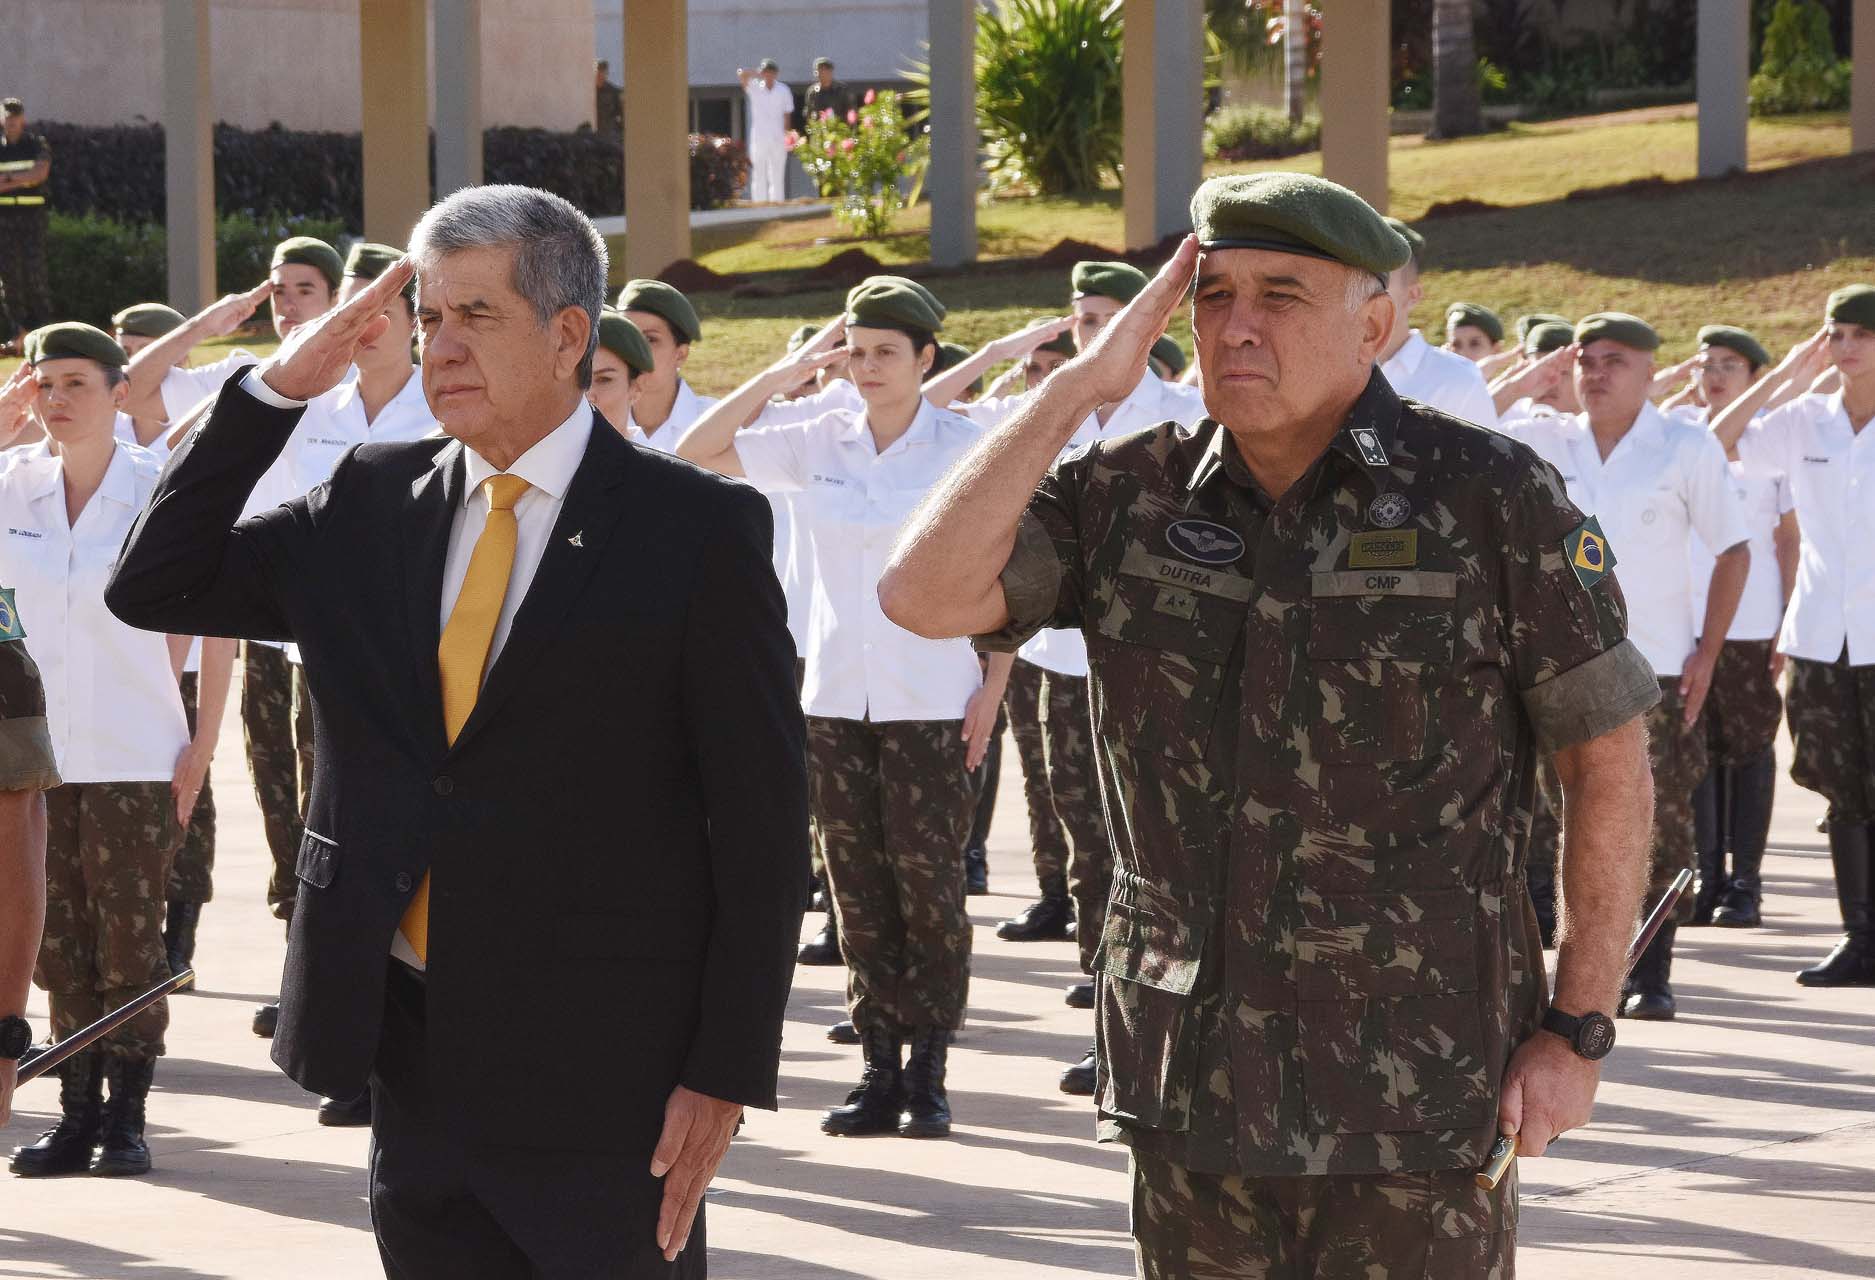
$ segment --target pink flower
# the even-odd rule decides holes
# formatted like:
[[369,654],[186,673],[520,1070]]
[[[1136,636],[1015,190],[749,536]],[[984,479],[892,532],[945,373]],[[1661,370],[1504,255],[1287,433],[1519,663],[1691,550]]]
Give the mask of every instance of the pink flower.
[[855,150],[857,144],[855,139],[848,138],[841,141],[841,148],[843,152],[849,153]]
[[826,154],[833,155],[835,149],[833,141],[828,141],[825,145],[824,149]]
[[821,117],[824,120],[830,120],[834,118],[834,112],[832,108],[827,108],[823,110]]
[[855,125],[858,121],[857,111],[853,110],[849,110],[846,117],[848,125]]
[[871,105],[876,101],[876,92],[872,89],[868,89],[865,94],[863,100],[864,104]]

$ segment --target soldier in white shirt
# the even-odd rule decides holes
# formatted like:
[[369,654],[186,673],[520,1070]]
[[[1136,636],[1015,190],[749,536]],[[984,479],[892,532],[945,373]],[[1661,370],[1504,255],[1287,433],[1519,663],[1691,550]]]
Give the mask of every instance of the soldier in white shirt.
[[[1585,410],[1581,415],[1531,418],[1501,428],[1530,446],[1560,471],[1571,500],[1590,518],[1565,547],[1579,576],[1591,581],[1615,568],[1629,604],[1629,634],[1661,681],[1662,702],[1646,715],[1655,794],[1650,899],[1657,900],[1681,870],[1694,867],[1692,795],[1707,770],[1699,716],[1749,571],[1748,529],[1731,485],[1723,450],[1702,429],[1666,417],[1648,399],[1659,338],[1646,322],[1622,313],[1598,313],[1582,320],[1575,331],[1575,386]],[[1676,921],[1665,926],[1637,965],[1619,1011],[1625,1016],[1666,1021],[1676,1013],[1669,972],[1677,925],[1691,916],[1692,901],[1682,898]],[[1716,552],[1703,618],[1695,617],[1688,536],[1695,533]]]
[[739,69],[737,74],[745,94],[747,113],[747,145],[751,163],[750,200],[754,203],[779,203],[785,199],[786,136],[796,107],[791,87],[779,81],[777,63],[771,59],[763,59],[757,72]]
[[643,443],[664,453],[674,452],[677,443],[699,417],[717,401],[697,395],[681,374],[693,344],[701,338],[701,324],[695,309],[685,295],[668,284],[650,278],[628,281],[617,296],[616,307],[643,333],[656,367],[641,379],[630,422],[643,437]]
[[1497,314],[1481,304],[1459,301],[1448,305],[1445,315],[1446,337],[1443,349],[1479,364],[1497,354],[1501,348],[1505,333],[1502,321]]
[[1533,326],[1522,340],[1521,359],[1490,382],[1489,389],[1502,422],[1553,414],[1574,415],[1583,411],[1574,389],[1574,327],[1562,322],[1545,322]]
[[[1727,446],[1754,434],[1763,456],[1788,475],[1801,535],[1797,581],[1778,642],[1791,667],[1787,706],[1794,751],[1791,779],[1828,800],[1827,830],[1845,936],[1823,961],[1799,973],[1797,981],[1810,986],[1875,986],[1875,911],[1871,890],[1875,867],[1870,835],[1875,831],[1875,432],[1868,429],[1875,416],[1875,286],[1850,285],[1829,295],[1824,328],[1713,420],[1712,433]],[[1832,362],[1840,376],[1840,388],[1829,394],[1802,394],[1751,422],[1761,408],[1792,388],[1806,390]]]
[[1463,356],[1433,346],[1410,323],[1410,314],[1425,298],[1420,276],[1425,239],[1399,219],[1389,218],[1385,221],[1412,247],[1412,257],[1406,266],[1389,274],[1387,288],[1395,303],[1394,329],[1381,355],[1381,370],[1396,393],[1460,419],[1484,426],[1497,426],[1498,416],[1484,378],[1477,365]]
[[849,1012],[863,1039],[866,1070],[846,1104],[827,1111],[821,1127],[833,1134],[898,1132],[909,1137],[943,1136],[951,1121],[945,1078],[948,1040],[965,1015],[971,932],[965,909],[962,854],[973,797],[969,774],[988,748],[1008,661],[991,659],[986,671],[968,642],[924,640],[885,619],[876,588],[901,526],[928,492],[980,439],[978,427],[925,401],[919,388],[935,357],[939,316],[915,289],[874,277],[848,294],[845,331],[851,372],[867,407],[860,413],[837,411],[806,423],[738,430],[751,414],[826,354],[811,342],[749,381],[703,417],[679,445],[678,456],[762,487],[797,492],[814,528],[815,578],[803,698],[808,719],[810,796],[849,969]]
[[[180,327],[186,321],[181,313],[161,303],[138,303],[121,310],[112,317],[114,336],[127,355],[132,357],[156,340]],[[167,450],[161,442],[166,419],[159,416],[139,420],[121,414],[117,435],[166,456]],[[131,423],[131,429],[126,434],[123,423]]]
[[597,348],[594,354],[592,379],[587,398],[603,419],[628,440],[643,445],[645,437],[631,424],[631,409],[642,379],[651,371],[654,361],[643,334],[622,312],[607,308],[601,312]]

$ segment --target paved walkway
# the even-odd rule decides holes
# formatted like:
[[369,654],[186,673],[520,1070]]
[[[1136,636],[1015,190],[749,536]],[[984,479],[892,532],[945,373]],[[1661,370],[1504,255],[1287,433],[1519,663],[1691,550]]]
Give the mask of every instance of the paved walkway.
[[[1835,932],[1828,863],[1814,829],[1815,799],[1781,782],[1776,854],[1767,863],[1769,928],[1759,932],[1687,931],[1675,977],[1683,1012],[1677,1024],[1624,1024],[1593,1125],[1524,1169],[1522,1276],[1529,1280],[1589,1280],[1646,1270],[1647,1280],[1875,1276],[1875,991],[1804,992],[1789,974],[1825,949]],[[1064,1008],[1060,992],[1075,974],[1068,944],[1004,945],[992,930],[1034,887],[1023,866],[1021,790],[1010,764],[992,841],[993,896],[970,900],[977,934],[971,1022],[951,1058],[952,1101],[960,1124],[951,1142],[828,1139],[817,1131],[818,1112],[839,1099],[855,1075],[855,1051],[827,1044],[821,1031],[842,1013],[838,970],[799,969],[787,1028],[780,1114],[753,1117],[709,1199],[713,1275],[741,1280],[1021,1280],[1131,1274],[1123,1152],[1091,1143],[1091,1108],[1054,1090],[1058,1067],[1080,1056],[1091,1036],[1089,1015]],[[377,1274],[363,1195],[364,1131],[319,1129],[309,1099],[279,1074],[247,1027],[253,1005],[275,989],[282,950],[280,928],[265,915],[260,831],[232,715],[214,774],[224,820],[217,900],[206,910],[198,959],[203,991],[174,1000],[171,1046],[150,1105],[156,1171],[147,1180],[15,1180],[0,1172],[0,1277],[290,1280]],[[508,1083],[508,1067],[542,1030],[517,1009],[499,1018],[514,1047],[491,1046],[489,1106],[527,1107],[528,1083]],[[0,1149],[31,1139],[56,1105],[53,1084],[25,1087]],[[592,1063],[592,1091],[603,1094],[605,1063]],[[44,1027],[42,996],[30,1015]]]

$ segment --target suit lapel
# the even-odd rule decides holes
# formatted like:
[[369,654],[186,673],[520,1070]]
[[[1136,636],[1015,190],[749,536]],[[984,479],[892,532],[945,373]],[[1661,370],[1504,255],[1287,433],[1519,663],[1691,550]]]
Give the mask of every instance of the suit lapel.
[[400,541],[408,641],[417,683],[415,700],[419,729],[427,746],[440,752],[447,747],[442,709],[438,655],[443,574],[454,514],[462,502],[464,471],[461,443],[452,441],[437,453],[434,466],[414,480],[404,515],[404,535]]

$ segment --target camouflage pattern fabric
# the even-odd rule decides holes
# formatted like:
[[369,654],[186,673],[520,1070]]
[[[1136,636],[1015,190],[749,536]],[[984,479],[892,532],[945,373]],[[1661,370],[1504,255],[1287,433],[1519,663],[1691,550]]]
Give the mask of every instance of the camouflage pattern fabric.
[[[1645,716],[1654,791],[1654,808],[1650,850],[1649,907],[1661,898],[1681,869],[1695,870],[1693,793],[1709,770],[1703,723],[1697,722],[1689,729],[1682,724],[1684,705],[1678,690],[1678,676],[1659,680],[1661,699]],[[1690,892],[1681,896],[1673,917],[1682,925],[1692,917],[1694,898]]]
[[926,1027],[959,1028],[966,1008],[972,935],[965,909],[963,846],[974,801],[959,721],[896,721],[880,723],[808,716],[809,803],[821,833],[828,882],[848,971],[848,1006],[855,1027],[909,1030]]
[[[211,780],[206,776],[188,827],[172,861],[166,895],[169,902],[205,903],[212,900],[212,874],[215,854],[216,816]],[[190,734],[196,733],[199,678],[196,672],[186,672],[181,675],[180,689]]]
[[292,730],[296,765],[298,814],[303,827],[304,814],[313,784],[315,741],[314,722],[309,685],[299,664],[291,664],[292,695],[293,699]]
[[1045,671],[1038,666],[1019,659],[1014,662],[1005,689],[1004,710],[1017,747],[1029,819],[1031,848],[1037,881],[1043,892],[1064,892],[1071,854],[1066,833],[1057,815],[1050,790],[1042,728],[1042,687]]
[[291,920],[296,892],[296,858],[304,826],[298,779],[299,763],[293,736],[294,693],[291,666],[283,650],[244,642],[241,708],[248,763],[272,861],[267,893],[268,905],[276,919]]
[[1012,622],[981,646],[1008,650],[1042,626],[1079,627],[1088,640],[1096,749],[1116,846],[1115,882],[1099,952],[1100,1136],[1196,1171],[1253,1175],[1362,1174],[1476,1168],[1492,1145],[1501,1072],[1538,1017],[1543,965],[1523,877],[1538,757],[1626,725],[1660,697],[1653,671],[1625,635],[1625,606],[1602,556],[1579,556],[1584,522],[1555,471],[1511,439],[1400,400],[1377,372],[1329,447],[1278,502],[1263,494],[1224,428],[1209,420],[1100,441],[1061,460],[1038,485],[1001,578]]
[[1107,828],[1095,762],[1086,679],[1046,671],[1041,691],[1042,723],[1047,787],[1057,819],[1068,837],[1071,853],[1068,874],[1069,890],[1075,902],[1076,938],[1083,972],[1092,975],[1112,880],[1113,859],[1112,842]]
[[1773,748],[1784,707],[1782,694],[1768,667],[1775,641],[1728,640],[1722,647],[1701,719],[1710,766],[1737,768],[1752,764]]
[[46,700],[39,670],[23,640],[0,642],[0,790],[44,790],[59,785],[60,780],[48,730]]
[[[179,836],[169,784],[165,782],[66,784],[47,792],[47,917],[34,980],[49,993],[54,1033],[59,1040],[119,1007],[169,976],[162,931],[169,861]],[[102,1041],[106,1052],[135,1057],[162,1055],[168,1018],[167,1001],[158,1001]]]
[[1514,1273],[1517,1191],[1515,1166],[1495,1191],[1479,1190],[1468,1172],[1418,1173],[1300,1178],[1200,1174],[1136,1151],[1132,1160],[1132,1220],[1139,1274],[1145,1280],[1510,1280]]
[[1831,825],[1875,823],[1875,718],[1875,665],[1850,666],[1846,653],[1832,664],[1791,657],[1788,714],[1794,752],[1789,775],[1798,785],[1824,796],[1829,805],[1827,819]]

